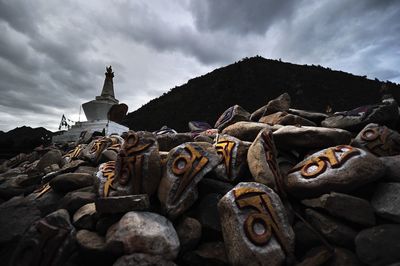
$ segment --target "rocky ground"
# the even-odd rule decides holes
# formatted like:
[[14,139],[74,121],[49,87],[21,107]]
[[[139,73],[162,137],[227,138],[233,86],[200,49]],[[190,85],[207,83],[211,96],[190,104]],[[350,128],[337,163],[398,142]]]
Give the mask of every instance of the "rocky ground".
[[28,154],[21,154],[0,165],[0,254],[2,265],[287,265],[399,265],[400,258],[400,134],[395,130],[399,115],[398,104],[388,95],[384,95],[382,102],[348,111],[329,115],[290,108],[290,95],[284,94],[252,113],[237,105],[225,110],[212,129],[207,123],[189,122],[190,132],[180,133],[166,127],[155,132],[131,131],[120,136],[90,137],[59,147],[55,146],[41,147]]

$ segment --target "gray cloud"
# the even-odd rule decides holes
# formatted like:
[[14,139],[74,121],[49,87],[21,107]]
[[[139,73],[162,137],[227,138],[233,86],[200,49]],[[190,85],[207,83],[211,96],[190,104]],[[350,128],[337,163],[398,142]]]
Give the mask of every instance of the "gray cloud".
[[77,121],[80,104],[97,96],[103,84],[104,67],[111,64],[116,72],[115,83],[117,97],[128,104],[132,111],[175,86],[184,83],[189,79],[245,57],[257,55],[303,64],[318,64],[370,77],[400,82],[399,62],[400,40],[400,4],[396,1],[384,1],[370,0],[353,2],[342,0],[299,1],[223,0],[218,1],[172,0],[167,4],[162,0],[142,1],[87,1],[69,0],[64,2],[13,0],[0,0],[0,96],[0,130],[8,130],[20,125],[43,126],[55,130],[62,113]]

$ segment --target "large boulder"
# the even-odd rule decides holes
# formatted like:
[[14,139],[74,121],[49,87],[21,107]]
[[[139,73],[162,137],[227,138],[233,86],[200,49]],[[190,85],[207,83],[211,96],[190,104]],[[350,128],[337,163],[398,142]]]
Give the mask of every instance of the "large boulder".
[[377,215],[378,215],[384,218],[395,222],[400,223],[400,183],[380,183],[377,187],[373,196],[371,203]]
[[224,112],[218,119],[216,122],[214,127],[220,130],[221,131],[228,126],[240,121],[249,121],[250,119],[250,113],[249,113],[239,105],[236,105],[232,106],[226,110]]

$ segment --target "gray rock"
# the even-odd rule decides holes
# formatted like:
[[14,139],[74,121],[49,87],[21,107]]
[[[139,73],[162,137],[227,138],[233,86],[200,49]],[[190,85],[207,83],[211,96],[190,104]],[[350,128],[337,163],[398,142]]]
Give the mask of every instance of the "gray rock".
[[271,100],[264,106],[252,113],[250,119],[253,121],[257,121],[263,116],[282,111],[288,111],[290,107],[291,101],[290,95],[287,93],[285,93],[272,100]]
[[202,198],[200,201],[198,208],[196,210],[196,216],[199,220],[203,228],[211,229],[212,230],[217,231],[221,231],[221,224],[218,212],[218,208],[217,206],[222,196],[219,194],[214,193],[210,193]]
[[358,257],[361,261],[369,265],[375,265],[379,266],[388,265],[400,261],[400,225],[389,224],[385,224],[374,227],[366,229],[360,232],[357,236],[355,240],[356,250]]
[[223,130],[222,131],[223,134],[226,134],[237,138],[243,141],[248,141],[253,142],[254,140],[262,129],[268,128],[274,131],[283,126],[279,125],[272,126],[263,123],[253,122],[242,121],[233,124],[227,127]]
[[323,150],[313,154],[305,159],[294,167],[288,175],[286,180],[286,186],[289,192],[295,196],[301,198],[318,196],[332,191],[339,192],[348,192],[381,178],[385,172],[385,166],[377,157],[360,149],[345,145],[341,145]]
[[218,154],[222,160],[220,164],[215,167],[213,171],[215,173],[216,177],[224,181],[235,183],[242,175],[247,166],[247,153],[249,146],[244,142],[236,138],[232,137],[228,135],[220,134],[217,138],[214,146]]
[[84,230],[79,230],[76,235],[76,239],[79,246],[86,251],[94,252],[96,253],[105,252],[106,250],[106,245],[105,238],[99,235],[95,232],[83,229]]
[[250,113],[249,113],[239,105],[235,105],[233,106],[232,106],[226,110],[224,112],[218,119],[216,122],[214,127],[221,131],[228,126],[240,121],[249,121],[250,119]]
[[88,174],[78,173],[66,173],[57,176],[50,181],[50,187],[57,192],[64,193],[79,189],[85,187],[93,185],[95,180],[94,176]]
[[61,209],[52,213],[40,220],[32,224],[26,232],[15,250],[11,260],[10,265],[66,265],[68,260],[75,250],[75,245],[74,240],[75,230],[70,221],[69,213],[65,210]]
[[304,126],[300,127],[294,126],[283,126],[277,130],[273,132],[274,139],[276,144],[279,148],[285,149],[289,149],[302,148],[307,149],[326,148],[332,146],[345,144],[349,144],[351,139],[351,133],[347,131],[340,129],[335,129],[319,127]]
[[86,166],[82,165],[84,166],[79,166],[75,171],[75,173],[86,173],[91,175],[95,175],[97,171],[97,168],[92,166]]
[[60,151],[55,149],[49,151],[44,155],[42,157],[39,161],[36,167],[37,170],[41,172],[44,172],[44,169],[49,166],[53,164],[56,164],[60,166],[62,161],[62,155]]
[[112,197],[103,197],[97,198],[95,203],[97,211],[102,214],[123,213],[130,211],[139,211],[148,210],[150,207],[150,203],[149,198],[147,194],[141,194],[137,195],[120,196]]
[[279,197],[273,190],[262,184],[250,182],[251,183],[240,183],[220,200],[218,206],[221,222],[224,241],[228,259],[230,264],[235,265],[282,265],[287,257],[291,258],[294,250],[294,234],[289,222],[285,209]]
[[0,246],[4,246],[9,244],[10,242],[14,242],[18,240],[29,226],[40,218],[40,210],[35,207],[32,202],[22,197],[15,197],[0,205]]
[[314,228],[318,231],[331,242],[337,245],[347,247],[352,247],[354,244],[354,239],[358,233],[354,229],[331,217],[322,214],[315,211],[311,209],[306,209],[305,214],[306,214],[306,218]]
[[178,224],[176,228],[176,231],[178,235],[180,243],[182,253],[186,252],[186,251],[194,249],[200,241],[202,233],[202,227],[199,221],[193,218],[189,217],[184,217]]
[[157,135],[156,138],[159,145],[159,150],[168,152],[174,148],[184,143],[188,142],[192,142],[194,141],[193,136],[191,133],[179,133],[175,134],[167,134]]
[[395,222],[400,223],[400,183],[380,183],[376,189],[372,199],[371,203],[377,215],[378,215],[384,218]]
[[386,180],[394,182],[400,182],[400,155],[396,155],[398,156],[394,156],[380,157],[381,161],[385,164],[386,168],[386,172],[384,178]]
[[162,266],[175,266],[176,264],[171,261],[167,260],[162,256],[156,255],[152,255],[140,253],[134,253],[134,254],[122,256],[112,265],[115,266],[155,266],[153,265]]
[[397,132],[386,127],[371,123],[366,126],[356,137],[352,143],[352,145],[362,148],[378,156],[391,156],[400,155],[400,134]]
[[121,196],[141,194],[147,194],[151,196],[156,192],[159,185],[161,174],[161,160],[160,160],[158,144],[153,134],[148,132],[143,131],[139,132],[129,131],[122,146],[115,164],[115,177],[110,184],[111,188],[109,194],[111,196]]
[[161,255],[166,259],[175,259],[179,251],[180,244],[179,241],[178,236],[171,222],[164,217],[154,213],[146,212],[136,212],[132,211],[125,214],[119,222],[109,228],[106,235],[106,244],[108,249],[116,253],[122,248],[125,254],[142,253],[157,255]]
[[299,116],[293,114],[289,114],[286,112],[277,112],[272,114],[271,114],[260,118],[259,122],[268,124],[273,125],[279,124],[280,125],[287,125],[306,126],[317,126],[315,123],[309,120]]
[[371,226],[375,225],[375,220],[374,211],[371,205],[367,200],[344,194],[340,193],[332,192],[329,194],[324,194],[318,198],[310,199],[306,199],[301,202],[306,206],[319,209],[322,209],[332,215],[346,220],[352,222],[362,225],[367,226]]
[[91,192],[86,192],[74,191],[66,194],[59,204],[59,208],[62,208],[67,210],[71,213],[75,213],[78,209],[84,205],[89,203],[93,203],[95,200],[96,196],[95,194]]
[[158,192],[158,197],[161,203],[162,208],[170,218],[174,219],[190,207],[196,200],[198,196],[197,185],[204,176],[206,174],[210,172],[214,167],[220,163],[220,158],[213,146],[209,143],[192,142],[183,144],[170,151],[166,164],[162,179],[161,180]]
[[320,124],[324,119],[328,117],[328,115],[323,113],[308,111],[303,110],[295,109],[290,108],[287,112],[291,114],[297,115],[307,119],[316,123],[316,124]]
[[72,219],[74,226],[80,229],[85,229],[89,230],[93,229],[96,222],[96,208],[94,203],[88,203],[77,210],[73,216],[73,219]]

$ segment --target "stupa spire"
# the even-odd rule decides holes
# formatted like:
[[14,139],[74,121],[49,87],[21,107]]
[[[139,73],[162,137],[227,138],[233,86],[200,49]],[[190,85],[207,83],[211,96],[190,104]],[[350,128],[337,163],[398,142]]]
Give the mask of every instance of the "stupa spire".
[[112,66],[108,66],[110,67],[106,67],[106,71],[105,76],[106,76],[101,94],[102,97],[110,97],[115,98],[114,92],[113,81],[114,73],[112,70]]

